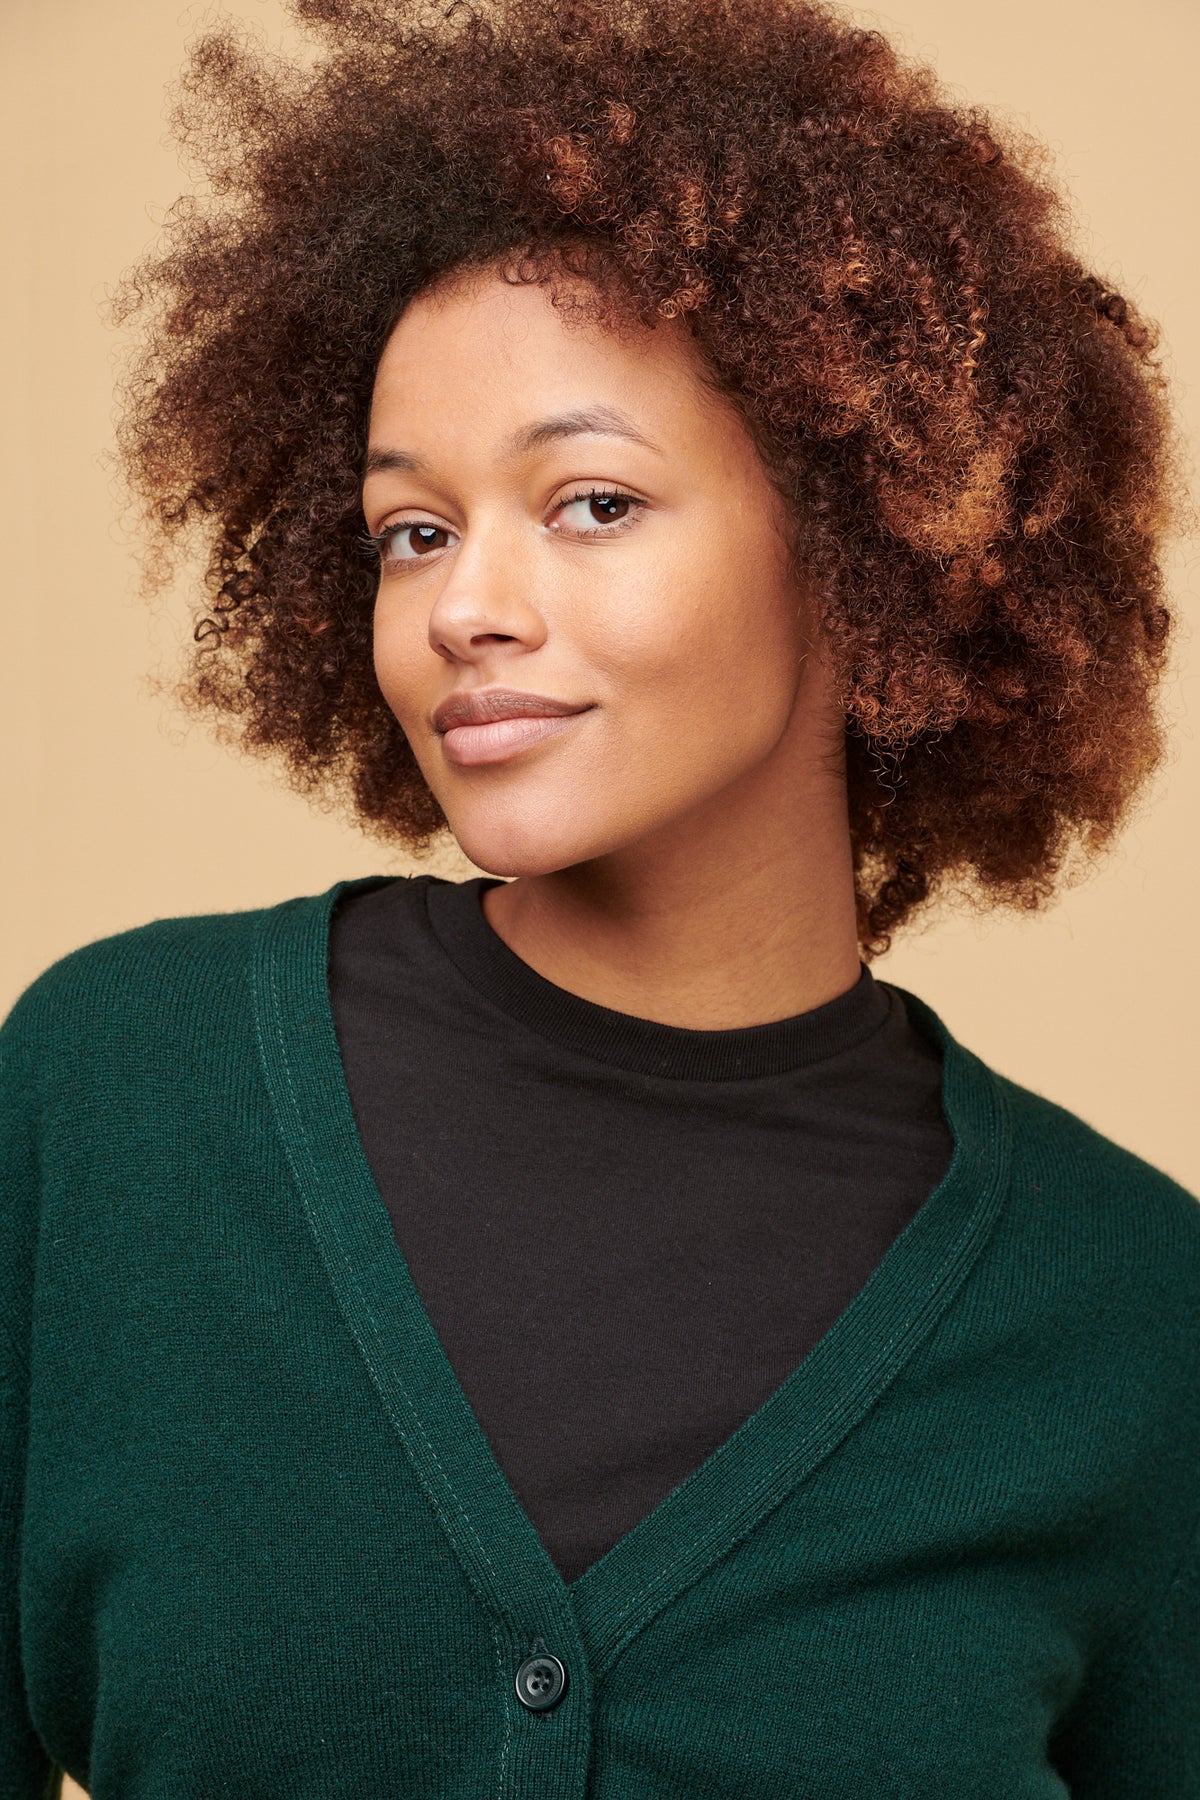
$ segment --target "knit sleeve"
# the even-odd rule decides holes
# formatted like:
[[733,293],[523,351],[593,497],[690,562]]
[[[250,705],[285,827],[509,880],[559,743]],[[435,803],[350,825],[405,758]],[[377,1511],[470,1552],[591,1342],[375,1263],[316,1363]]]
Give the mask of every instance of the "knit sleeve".
[[1150,1616],[1133,1636],[1115,1648],[1090,1673],[1083,1694],[1056,1749],[1055,1763],[1076,1800],[1196,1800],[1200,1793],[1200,1530],[1196,1531],[1182,1563]]
[[9,1800],[55,1800],[62,1780],[36,1732],[28,1708],[20,1642],[19,1579],[29,1392],[28,1358],[37,1185],[36,1122],[21,1071],[15,1020],[12,1014],[0,1032],[0,1792]]

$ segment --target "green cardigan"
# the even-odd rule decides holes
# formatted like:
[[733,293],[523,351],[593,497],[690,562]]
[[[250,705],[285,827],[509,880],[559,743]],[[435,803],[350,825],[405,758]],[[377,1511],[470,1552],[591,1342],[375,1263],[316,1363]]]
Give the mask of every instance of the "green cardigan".
[[[943,1048],[943,1103],[956,1146],[950,1170],[825,1338],[729,1439],[577,1581],[564,1583],[503,1476],[419,1299],[357,1137],[330,1010],[325,967],[331,904],[348,884],[258,911],[159,921],[65,956],[27,989],[3,1028],[4,1191],[0,1217],[0,1796],[28,1800],[55,1792],[61,1766],[100,1800],[1044,1800],[1196,1800],[1200,1793],[1200,1205],[1183,1188],[1061,1107],[989,1069],[916,997],[900,989],[916,1025]],[[555,1346],[531,1316],[521,1379],[531,1408],[554,1379]]]

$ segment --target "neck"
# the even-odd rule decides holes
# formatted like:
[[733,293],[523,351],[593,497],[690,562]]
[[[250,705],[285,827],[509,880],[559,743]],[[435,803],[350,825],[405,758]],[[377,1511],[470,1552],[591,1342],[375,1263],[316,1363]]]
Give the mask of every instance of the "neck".
[[734,1029],[794,1016],[837,998],[859,980],[860,963],[844,773],[810,765],[802,789],[789,782],[778,804],[764,809],[732,791],[710,817],[677,821],[650,844],[643,843],[551,873],[525,876],[487,891],[483,903],[487,921],[509,948],[546,980],[598,1005],[670,1025],[699,1030]]

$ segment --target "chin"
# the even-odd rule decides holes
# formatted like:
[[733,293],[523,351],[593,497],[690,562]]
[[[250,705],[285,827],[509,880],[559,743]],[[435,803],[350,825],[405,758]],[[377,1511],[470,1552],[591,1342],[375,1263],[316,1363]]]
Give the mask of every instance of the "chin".
[[506,878],[549,874],[579,864],[616,847],[596,831],[580,831],[577,821],[559,816],[555,819],[521,816],[518,811],[499,807],[489,815],[473,809],[458,816],[448,815],[450,829],[462,852],[476,867],[489,874]]

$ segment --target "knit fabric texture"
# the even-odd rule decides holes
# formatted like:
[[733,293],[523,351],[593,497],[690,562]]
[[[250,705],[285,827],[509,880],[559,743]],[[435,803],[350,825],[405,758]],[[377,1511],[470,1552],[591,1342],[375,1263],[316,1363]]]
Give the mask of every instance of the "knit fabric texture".
[[[940,1108],[941,1058],[908,1020],[901,998],[863,966],[854,985],[826,1003],[769,1024],[712,1030],[685,1029],[598,1006],[543,979],[493,932],[481,903],[484,878],[454,882],[413,875],[344,897],[332,915],[329,968],[332,1010],[358,1134],[408,1268],[466,1397],[522,1507],[566,1582],[577,1579],[722,1444],[818,1343],[946,1172],[955,1146]],[[527,1350],[531,1318],[552,1348],[531,1407]]]
[[[1196,1800],[1200,1793],[1200,1211],[1194,1195],[1063,1108],[996,1072],[955,1039],[929,1006],[901,988],[908,1014],[942,1054],[942,1104],[956,1146],[949,1170],[833,1325],[753,1415],[578,1579],[564,1581],[504,1477],[423,1308],[357,1136],[329,1004],[327,931],[343,884],[262,910],[160,921],[65,956],[27,989],[0,1032],[3,1166],[0,1242],[0,1790],[5,1800],[44,1800],[65,1770],[101,1800],[964,1800]],[[530,1318],[524,1375],[533,1410],[556,1353]]]

